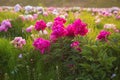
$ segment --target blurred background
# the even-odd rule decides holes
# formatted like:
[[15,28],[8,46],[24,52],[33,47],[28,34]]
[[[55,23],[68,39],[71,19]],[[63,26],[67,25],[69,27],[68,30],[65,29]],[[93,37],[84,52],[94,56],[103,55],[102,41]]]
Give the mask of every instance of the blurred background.
[[13,6],[18,3],[23,6],[27,5],[38,6],[39,5],[40,6],[44,6],[49,7],[50,6],[55,7],[53,6],[58,7],[74,7],[78,6],[83,7],[111,7],[115,6],[120,7],[120,0],[0,0],[0,6]]

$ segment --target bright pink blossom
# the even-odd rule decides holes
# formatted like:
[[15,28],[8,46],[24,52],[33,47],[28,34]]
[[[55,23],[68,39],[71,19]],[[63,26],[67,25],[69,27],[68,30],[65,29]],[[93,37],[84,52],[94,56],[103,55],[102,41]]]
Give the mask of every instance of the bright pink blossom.
[[50,41],[48,40],[46,40],[42,38],[38,38],[34,40],[33,45],[35,48],[36,49],[40,51],[42,53],[40,54],[44,54],[46,50],[49,50],[50,46]]
[[74,21],[73,25],[75,28],[75,35],[79,35],[84,36],[87,34],[88,30],[86,26],[87,26],[87,24],[83,22],[79,19],[78,19]]
[[66,23],[66,20],[65,19],[60,17],[56,17],[54,20],[54,21],[58,21],[64,23]]
[[101,31],[100,32],[97,37],[97,40],[102,40],[107,41],[107,38],[110,34],[110,32],[103,30]]
[[75,27],[71,24],[69,25],[68,25],[67,29],[66,27],[67,33],[66,35],[72,37],[76,36],[75,35],[74,31],[75,33]]
[[52,41],[56,40],[57,38],[65,36],[67,32],[65,28],[60,25],[57,25],[57,26],[53,31],[51,34],[51,36],[50,36]]
[[46,28],[46,23],[42,20],[38,20],[40,21],[37,21],[35,25],[35,29],[38,31],[43,30]]
[[59,26],[64,27],[63,23],[59,21],[54,21],[52,28],[53,31],[55,29]]

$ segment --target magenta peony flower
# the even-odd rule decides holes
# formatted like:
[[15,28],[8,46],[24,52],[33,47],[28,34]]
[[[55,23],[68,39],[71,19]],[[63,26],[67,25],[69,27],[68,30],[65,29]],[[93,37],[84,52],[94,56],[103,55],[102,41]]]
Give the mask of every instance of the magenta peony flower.
[[53,31],[55,29],[59,26],[64,27],[63,23],[59,21],[54,21],[52,28]]
[[22,37],[15,37],[14,40],[11,41],[11,42],[16,48],[20,48],[21,49],[26,43],[25,39],[22,39]]
[[54,20],[54,21],[58,21],[64,23],[66,23],[66,20],[65,19],[60,17],[56,17]]
[[54,35],[58,38],[66,35],[67,32],[65,28],[60,26],[59,24],[57,28],[56,26],[56,29],[54,29],[51,35]]
[[46,40],[42,38],[38,38],[34,40],[33,45],[35,48],[36,49],[40,51],[42,53],[40,54],[44,54],[46,50],[49,50],[50,46],[50,41],[48,40]]
[[101,31],[100,32],[97,37],[98,38],[96,39],[101,41],[102,40],[107,41],[107,36],[111,35],[109,34],[111,33],[104,30],[103,30]]
[[35,25],[35,29],[38,31],[43,30],[46,28],[46,23],[42,20],[38,20],[40,21],[37,21]]
[[78,41],[75,41],[70,45],[72,48],[77,47],[78,47],[80,43]]
[[86,24],[79,19],[78,19],[74,21],[73,25],[75,28],[75,35],[79,35],[84,36],[87,34],[88,30],[86,27],[88,25]]
[[66,35],[72,37],[76,36],[75,35],[74,31],[75,33],[75,27],[71,24],[69,25],[68,25],[67,29],[66,27],[67,33]]

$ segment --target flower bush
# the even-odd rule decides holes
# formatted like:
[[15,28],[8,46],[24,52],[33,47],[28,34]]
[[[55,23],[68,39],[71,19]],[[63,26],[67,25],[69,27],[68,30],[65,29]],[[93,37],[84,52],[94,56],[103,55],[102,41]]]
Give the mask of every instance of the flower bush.
[[[120,62],[119,64],[120,58],[120,33],[119,26],[120,24],[118,19],[115,17],[120,14],[118,9],[117,12],[113,12],[113,9],[104,8],[82,8],[78,7],[70,8],[50,8],[36,7],[28,6],[19,10],[18,9],[19,13],[15,12],[4,12],[0,12],[1,17],[0,20],[1,23],[0,26],[4,26],[6,32],[2,29],[0,32],[0,79],[5,80],[119,80],[120,78]],[[33,24],[35,26],[29,26]],[[24,13],[27,14],[28,15],[24,15]],[[10,20],[6,20],[6,18],[9,19]],[[11,11],[13,10],[15,9],[11,9]],[[47,12],[47,17],[46,15]]]

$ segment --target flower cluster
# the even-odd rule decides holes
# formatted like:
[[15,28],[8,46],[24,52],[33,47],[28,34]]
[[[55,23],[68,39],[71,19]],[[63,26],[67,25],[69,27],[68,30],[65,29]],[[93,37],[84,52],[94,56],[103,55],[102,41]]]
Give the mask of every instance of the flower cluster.
[[107,38],[110,34],[110,32],[103,30],[101,31],[100,32],[97,37],[98,38],[96,39],[101,41],[102,40],[107,41]]
[[2,31],[7,32],[9,28],[11,28],[12,27],[10,21],[8,20],[3,20],[0,26],[0,33]]
[[46,50],[49,50],[50,46],[50,41],[48,40],[46,40],[42,38],[38,38],[34,40],[33,45],[35,48],[36,49],[40,51],[42,53],[40,54],[44,54]]
[[57,39],[57,38],[65,36],[67,32],[64,26],[65,21],[66,22],[63,18],[57,17],[59,18],[55,18],[54,21],[52,28],[52,32],[50,38],[52,41],[56,41]]
[[15,37],[14,40],[11,41],[11,42],[16,48],[20,48],[21,49],[26,43],[25,39],[24,39],[21,37]]
[[42,20],[40,20],[36,22],[35,26],[35,30],[39,31],[42,30],[43,30],[47,27],[45,22]]

